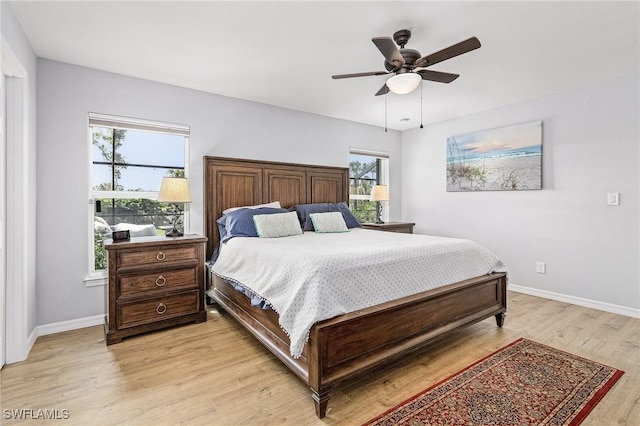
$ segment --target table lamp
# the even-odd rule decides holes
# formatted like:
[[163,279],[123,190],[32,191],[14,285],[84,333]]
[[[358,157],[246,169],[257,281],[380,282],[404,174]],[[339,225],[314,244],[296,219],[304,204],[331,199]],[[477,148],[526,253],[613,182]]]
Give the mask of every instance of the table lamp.
[[189,186],[187,178],[173,177],[163,177],[158,198],[158,201],[170,203],[172,210],[171,215],[173,215],[173,229],[165,234],[168,237],[178,237],[183,236],[183,233],[177,230],[176,225],[182,214],[180,207],[181,203],[191,203],[191,198]]
[[380,224],[385,223],[381,219],[382,210],[382,206],[381,201],[389,201],[389,189],[387,185],[374,185],[371,192],[370,197],[370,201],[376,201],[376,224]]

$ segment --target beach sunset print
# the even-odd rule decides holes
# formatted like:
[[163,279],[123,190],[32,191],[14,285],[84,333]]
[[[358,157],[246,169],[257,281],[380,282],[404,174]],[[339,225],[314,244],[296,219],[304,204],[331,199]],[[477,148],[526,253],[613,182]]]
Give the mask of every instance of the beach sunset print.
[[533,190],[542,188],[542,121],[535,121],[506,127],[481,131],[447,138],[447,191],[485,191],[508,190]]

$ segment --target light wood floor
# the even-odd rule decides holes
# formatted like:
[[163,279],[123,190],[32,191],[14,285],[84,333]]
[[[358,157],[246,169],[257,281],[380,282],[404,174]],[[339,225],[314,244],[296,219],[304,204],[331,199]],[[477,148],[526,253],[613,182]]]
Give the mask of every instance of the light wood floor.
[[360,424],[518,338],[523,337],[624,370],[625,374],[592,412],[582,425],[640,425],[640,320],[520,294],[509,292],[508,313],[503,329],[497,328],[493,317],[461,331],[407,359],[368,377],[348,382],[333,390],[327,418],[317,420],[308,388],[237,324],[230,316],[218,313],[212,306],[207,323],[184,326],[126,339],[122,343],[106,347],[101,326],[39,337],[26,361],[6,366],[1,371],[1,423],[9,426],[22,422],[5,418],[5,410],[25,408],[69,410],[69,420],[31,420],[30,424],[125,425],[353,425]]

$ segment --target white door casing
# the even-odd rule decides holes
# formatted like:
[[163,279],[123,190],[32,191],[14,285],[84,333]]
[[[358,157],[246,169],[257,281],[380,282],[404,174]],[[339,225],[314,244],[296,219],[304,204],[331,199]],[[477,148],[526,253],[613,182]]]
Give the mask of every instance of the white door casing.
[[3,91],[5,100],[4,119],[5,124],[4,137],[6,142],[3,162],[4,174],[4,235],[2,236],[4,257],[4,333],[3,340],[5,351],[5,363],[20,362],[26,358],[33,342],[29,342],[28,326],[29,300],[28,275],[28,196],[28,150],[29,146],[28,129],[28,73],[3,36],[0,45],[1,70],[4,77]]
[[6,338],[5,326],[6,282],[5,253],[4,249],[6,236],[5,227],[5,180],[6,158],[5,110],[5,77],[3,73],[0,76],[0,370],[6,362],[6,348],[5,350]]

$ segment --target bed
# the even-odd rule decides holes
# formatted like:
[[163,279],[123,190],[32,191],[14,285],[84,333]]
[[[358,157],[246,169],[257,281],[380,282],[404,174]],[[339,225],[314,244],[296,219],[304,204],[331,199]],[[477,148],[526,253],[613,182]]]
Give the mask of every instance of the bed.
[[[308,339],[299,356],[291,356],[290,339],[280,326],[276,311],[253,306],[249,298],[234,288],[234,283],[215,274],[208,274],[209,280],[207,295],[225,311],[234,317],[293,372],[309,385],[317,416],[325,417],[332,387],[347,379],[373,370],[400,358],[455,330],[494,316],[499,327],[503,325],[506,309],[506,272],[482,275],[333,317],[313,324],[309,330]],[[204,157],[205,229],[208,238],[207,257],[211,256],[219,241],[217,220],[226,208],[262,204],[277,200],[285,207],[308,203],[337,203],[348,200],[348,169],[344,168],[212,157]]]

